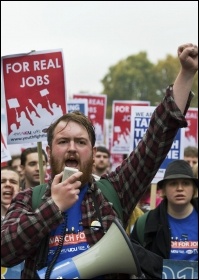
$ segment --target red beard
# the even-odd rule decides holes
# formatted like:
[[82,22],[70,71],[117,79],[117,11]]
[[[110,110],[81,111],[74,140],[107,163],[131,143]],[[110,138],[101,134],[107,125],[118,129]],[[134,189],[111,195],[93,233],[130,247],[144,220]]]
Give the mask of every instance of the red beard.
[[[84,166],[81,166],[80,171],[84,173],[83,174],[80,179],[83,187],[86,183],[92,182],[91,181],[92,172],[93,166],[93,158],[92,158],[85,163],[84,162]],[[56,175],[62,172],[63,171],[63,167],[61,166],[60,168],[59,164],[61,163],[56,160],[53,159],[55,158],[51,155],[50,159],[51,173],[51,178],[53,179],[55,175]]]

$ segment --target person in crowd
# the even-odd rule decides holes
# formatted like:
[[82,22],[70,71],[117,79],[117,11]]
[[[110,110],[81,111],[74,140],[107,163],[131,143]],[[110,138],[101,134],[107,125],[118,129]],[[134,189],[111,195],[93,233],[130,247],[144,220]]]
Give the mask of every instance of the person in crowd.
[[198,162],[198,148],[194,146],[188,146],[184,148],[184,160],[188,162],[189,163],[191,167]]
[[[14,196],[20,191],[20,175],[16,168],[12,166],[5,166],[1,168],[1,224],[2,224],[8,209]],[[21,263],[16,265],[11,268],[1,267],[1,279],[12,279],[14,274],[16,278],[16,279],[20,279],[21,275],[21,271],[23,267],[23,262]]]
[[16,155],[12,155],[12,159],[9,161],[8,162],[8,166],[10,166],[14,167],[14,169],[18,171],[20,175],[20,180],[23,180],[23,172],[21,166],[21,154],[14,154]]
[[14,196],[19,192],[20,188],[20,176],[18,172],[14,167],[9,166],[5,166],[1,168],[1,220],[2,222],[8,209]]
[[[140,208],[143,212],[147,212],[147,211],[151,210],[151,184],[147,189],[143,196],[141,198],[139,202],[139,206]],[[160,190],[156,190],[155,207],[157,207],[160,203],[162,201],[161,192]]]
[[[109,229],[114,219],[118,217],[111,204],[104,197],[92,176],[93,160],[96,152],[95,143],[95,132],[92,122],[80,112],[72,112],[63,115],[47,128],[47,140],[48,144],[46,148],[51,166],[51,179],[42,198],[42,202],[34,212],[32,208],[32,198],[33,188],[29,188],[17,195],[11,205],[2,226],[1,233],[1,258],[3,266],[11,266],[25,260],[24,270],[22,275],[22,279],[34,279],[38,277],[36,272],[46,266],[45,278],[48,280],[54,268],[60,262],[78,255],[96,244]],[[185,116],[193,96],[191,90],[194,77],[198,69],[198,47],[192,44],[183,44],[178,49],[178,55],[181,66],[179,73],[173,84],[168,87],[164,97],[153,113],[147,130],[135,149],[121,163],[117,168],[108,174],[104,174],[102,178],[109,180],[119,197],[123,210],[123,227],[126,229],[131,213],[135,207],[166,157],[171,147],[179,128],[188,126]],[[66,165],[80,170],[62,182],[63,170]],[[46,240],[45,253],[41,258],[41,243],[44,238]],[[116,273],[106,273],[103,278],[116,278]],[[43,262],[38,263],[38,255]],[[93,225],[97,221],[98,227]]]
[[[138,204],[133,211],[129,220],[128,227],[127,225],[126,231],[129,236],[130,236],[131,233],[135,224],[136,220],[146,212],[148,212],[150,209],[151,211],[151,183],[141,198]],[[162,200],[161,195],[161,191],[159,190],[156,191],[155,207],[157,207],[160,203]]]
[[[22,171],[24,175],[23,185],[22,188],[23,190],[26,189],[36,186],[40,184],[40,178],[39,159],[39,155],[37,147],[31,147],[24,149],[21,154],[21,163]],[[43,166],[43,170],[44,178],[46,173],[47,167],[48,158],[47,155],[43,149],[42,150],[42,161],[41,166]]]
[[129,237],[133,229],[135,223],[138,218],[139,217],[143,215],[144,213],[139,206],[138,204],[134,209],[129,219],[128,226],[127,224],[126,232],[128,235]]
[[139,231],[138,225],[139,217],[135,224],[131,235],[131,239],[140,242],[140,237],[142,233],[144,237],[142,245],[147,249],[161,256],[165,259],[182,260],[189,260],[198,261],[198,198],[195,198],[198,188],[198,180],[194,177],[192,169],[188,162],[181,160],[173,160],[167,167],[165,173],[164,178],[157,183],[157,187],[162,190],[163,201],[154,209],[149,211],[143,229],[143,233]]
[[104,146],[97,146],[96,148],[96,152],[94,157],[93,170],[93,174],[94,174],[100,177],[104,174],[109,173],[110,163],[110,153],[108,149]]

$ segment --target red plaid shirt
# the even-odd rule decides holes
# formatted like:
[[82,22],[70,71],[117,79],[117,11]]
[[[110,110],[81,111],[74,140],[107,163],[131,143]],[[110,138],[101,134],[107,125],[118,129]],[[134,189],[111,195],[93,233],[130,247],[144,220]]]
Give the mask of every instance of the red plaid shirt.
[[[166,95],[162,102],[157,106],[151,118],[150,124],[143,138],[139,143],[135,150],[117,167],[115,171],[105,176],[113,185],[117,192],[124,210],[124,228],[126,228],[130,214],[151,182],[170,149],[177,132],[179,128],[188,126],[185,117],[175,104],[172,93],[172,86],[167,88]],[[25,267],[22,279],[35,279],[35,256],[41,240],[53,229],[63,222],[63,218],[56,205],[50,197],[50,184],[48,190],[43,197],[43,201],[40,207],[34,211],[32,208],[32,188],[19,193],[12,202],[2,226],[1,251],[1,265],[7,267],[13,266],[25,260]],[[89,188],[83,200],[81,208],[82,212],[82,222],[85,227],[85,232],[88,243],[91,247],[100,240],[104,234],[101,230],[97,231],[93,231],[90,227],[92,221],[98,218],[93,202],[91,193],[94,192],[102,219],[104,229],[108,230],[116,214],[112,207],[111,203],[107,202],[94,182]],[[186,113],[193,95],[191,92],[187,104]],[[116,278],[113,274],[111,278]],[[111,277],[107,275],[107,278]]]

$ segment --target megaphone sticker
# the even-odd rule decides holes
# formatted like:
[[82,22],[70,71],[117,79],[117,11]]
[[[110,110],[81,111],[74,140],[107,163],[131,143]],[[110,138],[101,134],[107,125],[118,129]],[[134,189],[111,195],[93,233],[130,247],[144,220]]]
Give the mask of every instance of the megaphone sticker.
[[96,220],[91,223],[91,228],[96,231],[100,229],[101,227],[101,223],[98,221]]

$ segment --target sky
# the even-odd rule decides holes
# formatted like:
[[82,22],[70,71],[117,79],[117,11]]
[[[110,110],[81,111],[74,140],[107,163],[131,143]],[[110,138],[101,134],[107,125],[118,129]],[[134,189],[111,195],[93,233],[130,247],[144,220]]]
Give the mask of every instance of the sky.
[[128,56],[135,55],[142,51],[146,51],[151,62],[156,63],[160,59],[164,59],[169,54],[176,56],[178,46],[184,43],[191,43],[198,44],[198,1],[1,1],[1,56],[30,52],[32,50],[40,51],[58,49],[63,49],[67,95],[71,96],[75,93],[84,92],[92,94],[100,94],[104,88],[101,81],[108,72],[110,67],[117,64],[121,60],[126,59]]

